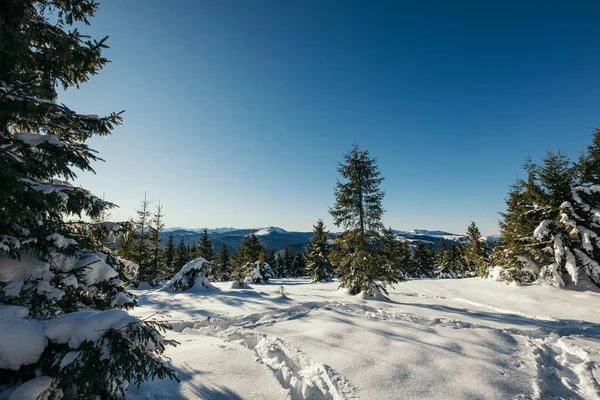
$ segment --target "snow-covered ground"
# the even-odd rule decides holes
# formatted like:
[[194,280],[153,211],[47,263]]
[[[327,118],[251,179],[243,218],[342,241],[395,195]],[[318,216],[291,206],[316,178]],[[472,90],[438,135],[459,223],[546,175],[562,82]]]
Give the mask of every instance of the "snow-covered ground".
[[[128,399],[287,399],[503,399],[526,398],[600,399],[600,293],[596,291],[571,291],[536,285],[518,286],[472,278],[457,280],[417,280],[396,285],[390,292],[391,301],[379,301],[346,294],[336,283],[311,283],[302,279],[284,279],[246,289],[232,289],[231,283],[217,283],[214,290],[196,289],[180,294],[165,290],[139,290],[140,305],[133,314],[172,321],[175,331],[167,334],[182,344],[167,351],[183,382],[153,381],[129,389]],[[284,284],[285,297],[279,293],[280,282]]]

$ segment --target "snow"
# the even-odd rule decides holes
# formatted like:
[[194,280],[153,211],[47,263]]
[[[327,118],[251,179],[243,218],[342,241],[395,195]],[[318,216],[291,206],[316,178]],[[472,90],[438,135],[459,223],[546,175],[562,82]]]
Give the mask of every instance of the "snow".
[[50,134],[36,134],[28,132],[20,132],[15,135],[16,140],[33,147],[46,143],[57,146],[62,146],[63,144],[56,135]]
[[121,329],[131,323],[139,320],[123,310],[116,309],[104,311],[85,311],[70,313],[58,318],[52,319],[47,322],[45,333],[46,337],[52,341],[59,344],[66,343],[72,348],[76,349],[85,341],[95,342],[107,329]]
[[550,220],[543,220],[539,225],[534,231],[534,235],[537,239],[541,240],[548,235],[549,231],[549,226],[554,221]]
[[40,321],[24,319],[28,314],[28,310],[24,307],[5,305],[0,305],[0,368],[6,369],[17,370],[22,366],[30,364],[38,361],[47,344],[47,341],[44,335],[44,326]]
[[[231,282],[214,283],[217,290],[180,293],[162,290],[137,290],[141,307],[135,310],[140,319],[160,312],[159,318],[172,320],[175,331],[167,333],[169,337],[182,344],[166,351],[182,380],[181,386],[169,381],[156,380],[128,390],[128,399],[262,398],[320,399],[387,398],[480,398],[491,399],[522,398],[573,398],[600,399],[600,388],[596,382],[600,373],[600,314],[596,311],[600,300],[600,291],[590,286],[581,291],[560,290],[544,285],[513,285],[475,278],[449,280],[423,279],[400,283],[389,289],[389,300],[381,301],[365,295],[352,296],[345,290],[338,290],[338,282],[310,283],[309,279],[284,279],[234,290]],[[286,297],[277,292],[283,284]]]
[[41,376],[30,380],[19,386],[16,390],[12,392],[8,400],[36,400],[40,398],[40,395],[50,387],[52,383],[52,378],[45,376]]
[[78,245],[77,241],[73,239],[67,238],[60,234],[56,232],[46,237],[46,240],[49,241],[53,242],[54,246],[55,246],[59,249],[63,249],[71,245]]
[[253,233],[257,236],[262,236],[269,235],[273,233],[283,234],[287,234],[290,233],[281,228],[271,226],[264,228]]

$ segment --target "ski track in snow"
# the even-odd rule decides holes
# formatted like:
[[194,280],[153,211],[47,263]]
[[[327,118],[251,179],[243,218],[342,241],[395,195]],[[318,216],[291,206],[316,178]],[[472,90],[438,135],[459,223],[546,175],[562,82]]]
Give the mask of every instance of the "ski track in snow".
[[[270,368],[284,389],[288,390],[292,400],[312,399],[316,400],[327,399],[338,400],[358,398],[357,389],[344,377],[326,365],[312,360],[304,353],[290,344],[276,337],[254,331],[253,328],[305,317],[314,310],[330,310],[364,317],[383,322],[402,322],[437,328],[464,329],[489,329],[501,331],[514,337],[525,351],[525,361],[537,372],[537,379],[533,384],[534,399],[600,399],[600,383],[599,352],[589,348],[579,347],[567,341],[573,337],[597,339],[600,335],[600,325],[586,322],[568,323],[553,317],[531,316],[517,311],[505,310],[459,298],[452,300],[503,313],[527,317],[536,321],[536,326],[528,329],[518,328],[498,328],[450,318],[434,318],[401,312],[396,312],[359,303],[334,301],[309,302],[284,309],[231,318],[217,316],[201,321],[185,321],[173,324],[175,330],[185,334],[208,335],[239,344],[254,352],[257,360]],[[401,295],[439,298],[441,297],[402,293]]]

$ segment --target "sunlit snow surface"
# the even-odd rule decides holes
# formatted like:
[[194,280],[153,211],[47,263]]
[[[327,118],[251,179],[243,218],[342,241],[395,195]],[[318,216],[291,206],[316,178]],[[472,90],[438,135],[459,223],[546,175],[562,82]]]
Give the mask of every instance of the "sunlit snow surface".
[[[518,286],[473,278],[458,280],[419,280],[403,283],[390,290],[391,301],[370,300],[363,296],[351,296],[338,288],[338,283],[311,283],[303,279],[275,280],[268,284],[253,284],[249,289],[232,289],[231,283],[216,283],[213,291],[201,290],[177,293],[162,289],[137,291],[141,306],[133,311],[136,316],[145,317],[158,312],[154,318],[173,321],[175,331],[168,335],[182,344],[166,352],[180,375],[181,384],[168,381],[146,382],[138,389],[132,386],[128,393],[129,399],[402,399],[500,399],[529,398],[600,399],[600,294],[596,291],[571,291],[536,285]],[[283,283],[284,295],[279,292]]]

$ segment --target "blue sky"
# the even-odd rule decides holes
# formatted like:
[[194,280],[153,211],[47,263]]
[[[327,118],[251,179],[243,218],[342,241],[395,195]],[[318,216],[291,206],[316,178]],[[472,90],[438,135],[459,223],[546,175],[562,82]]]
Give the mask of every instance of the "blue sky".
[[337,163],[356,139],[378,159],[386,190],[384,223],[396,229],[442,229],[462,233],[473,219],[485,234],[495,233],[509,185],[519,174],[526,154],[539,160],[548,146],[574,156],[589,143],[594,128],[600,125],[600,34],[597,28],[600,8],[597,2],[487,2],[315,1],[102,1],[96,18],[83,30],[98,38],[109,34],[107,56],[113,62],[78,90],[70,89],[59,99],[80,112],[101,114],[124,109],[124,125],[108,137],[90,141],[107,162],[95,164],[97,175],[81,174],[77,182],[121,206],[112,213],[115,221],[130,217],[146,191],[150,199],[163,202],[168,226],[199,227],[233,226],[244,227],[280,226],[289,230],[308,230],[319,217],[333,229],[327,209],[332,205]]

